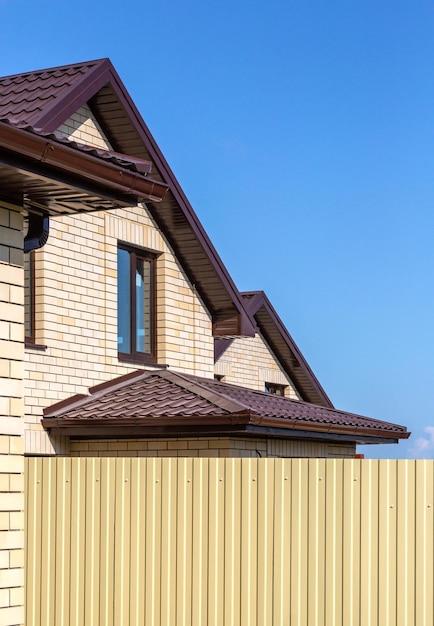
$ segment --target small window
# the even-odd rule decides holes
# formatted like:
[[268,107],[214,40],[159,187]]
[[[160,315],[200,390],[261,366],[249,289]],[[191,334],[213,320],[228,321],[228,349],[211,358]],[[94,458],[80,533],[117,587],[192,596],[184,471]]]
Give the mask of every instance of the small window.
[[147,252],[133,249],[123,245],[118,247],[118,353],[121,360],[138,361],[155,360],[155,256]]
[[270,393],[270,394],[284,397],[285,395],[285,385],[265,382],[265,392]]
[[221,382],[224,382],[224,377],[225,379],[224,375],[216,374],[214,374],[214,380]]

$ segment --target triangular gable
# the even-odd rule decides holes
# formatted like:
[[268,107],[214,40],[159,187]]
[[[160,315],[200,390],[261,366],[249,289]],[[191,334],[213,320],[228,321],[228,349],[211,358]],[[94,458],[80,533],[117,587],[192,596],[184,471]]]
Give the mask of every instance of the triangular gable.
[[8,77],[0,80],[0,115],[29,124],[45,133],[53,133],[84,105],[89,105],[115,151],[133,157],[151,160],[154,166],[152,177],[169,185],[169,192],[158,206],[151,202],[147,203],[148,210],[163,233],[189,278],[194,285],[212,316],[214,336],[253,336],[255,332],[255,323],[244,308],[242,298],[153,137],[110,61],[106,59],[94,61]]
[[[333,408],[333,405],[303,355],[263,291],[243,292],[242,294],[245,305],[248,311],[255,320],[261,334],[284,371],[295,385],[297,391],[303,400],[325,407]],[[220,358],[232,343],[233,339],[216,339],[214,348],[215,362]]]
[[84,104],[59,127],[55,132],[56,136],[69,138],[71,140],[93,146],[93,147],[108,151],[113,151],[113,147],[104,132],[88,104]]

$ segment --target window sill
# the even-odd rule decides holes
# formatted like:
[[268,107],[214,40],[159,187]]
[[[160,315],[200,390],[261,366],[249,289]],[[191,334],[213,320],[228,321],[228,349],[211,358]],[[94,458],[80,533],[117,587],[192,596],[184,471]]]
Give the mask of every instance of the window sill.
[[118,359],[120,362],[127,363],[135,365],[149,365],[161,369],[167,369],[169,365],[163,364],[158,364],[155,358],[151,355],[142,354],[138,354],[118,353]]
[[47,350],[47,346],[46,345],[33,343],[32,341],[25,340],[25,349],[29,349],[37,351],[45,351]]

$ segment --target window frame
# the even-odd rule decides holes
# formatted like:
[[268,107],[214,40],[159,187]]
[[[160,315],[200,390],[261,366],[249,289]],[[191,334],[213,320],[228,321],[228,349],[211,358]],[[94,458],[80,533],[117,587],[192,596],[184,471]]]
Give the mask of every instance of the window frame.
[[[118,346],[118,361],[125,362],[143,364],[150,363],[155,364],[157,361],[157,339],[156,326],[157,318],[156,295],[156,262],[160,253],[137,247],[122,241],[118,241],[117,248],[117,254],[120,249],[129,253],[129,260],[130,295],[129,310],[129,327],[131,342],[131,352],[120,352]],[[136,278],[137,258],[150,263],[150,323],[151,327],[150,336],[150,352],[141,352],[136,349],[137,330],[136,325]],[[119,335],[119,309],[117,312],[117,338]],[[117,289],[119,284],[119,267],[117,264]],[[119,307],[119,300],[116,305]]]

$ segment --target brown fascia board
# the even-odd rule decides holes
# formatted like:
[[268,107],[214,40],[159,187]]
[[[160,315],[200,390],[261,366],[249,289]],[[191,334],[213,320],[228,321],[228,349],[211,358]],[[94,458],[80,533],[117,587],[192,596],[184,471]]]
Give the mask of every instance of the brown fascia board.
[[256,415],[249,410],[244,410],[229,415],[187,416],[142,417],[110,418],[70,418],[64,417],[42,418],[42,426],[49,431],[62,432],[66,435],[86,437],[104,437],[110,434],[124,437],[133,432],[149,436],[158,436],[163,428],[167,436],[193,436],[192,427],[196,436],[206,436],[212,430],[219,429],[222,436],[226,430],[234,434],[241,428],[237,435],[243,435],[250,426],[255,428],[254,433],[264,436],[299,437],[303,433],[303,438],[320,437],[327,439],[338,437],[354,442],[375,443],[397,442],[401,439],[407,439],[411,433],[342,425],[319,424],[300,420],[290,420],[282,418],[264,418]]
[[378,428],[371,428],[342,424],[322,424],[317,422],[300,420],[288,420],[288,418],[267,417],[257,416],[253,415],[250,423],[256,425],[263,427],[271,427],[289,430],[299,429],[318,432],[326,434],[345,434],[357,437],[364,437],[369,436],[398,439],[408,439],[411,433],[406,431],[387,430]]
[[[304,389],[300,389],[304,400],[316,404],[320,404],[326,407],[335,408],[296,344],[264,292],[262,291],[256,291],[252,292],[244,292],[241,294],[248,297],[243,300],[248,311],[254,318],[259,327],[260,331],[274,352],[278,351],[278,348],[261,326],[257,316],[259,310],[263,309],[277,329],[283,341],[286,345],[297,363],[297,366],[301,368],[304,374],[308,379],[318,397],[314,399],[311,398],[308,390]],[[289,374],[291,378],[295,378],[294,372],[290,371]],[[281,357],[279,360],[284,367]],[[287,367],[283,368],[288,371]],[[278,358],[278,354],[274,355]]]
[[[224,321],[220,325],[218,321],[213,326],[213,333],[218,336],[224,334],[246,336],[254,336],[257,330],[255,322],[245,309],[241,296],[188,200],[174,174],[163,155],[150,131],[109,59],[102,59],[98,63],[67,90],[66,94],[71,93],[71,98],[62,95],[61,102],[56,105],[56,101],[38,118],[31,122],[45,132],[53,132],[83,104],[92,98],[103,86],[110,84],[114,90],[121,104],[128,114],[135,128],[147,149],[155,165],[165,182],[169,184],[171,191],[196,239],[204,250],[232,302],[238,318],[227,325]],[[158,210],[154,211],[151,204],[149,208],[158,222]]]
[[[75,185],[80,189],[80,181],[87,183],[84,187],[89,191],[89,182],[96,192],[103,197],[108,195],[119,194],[120,201],[125,202],[127,196],[133,203],[141,202],[146,200],[161,201],[169,188],[164,184],[132,171],[121,167],[97,157],[81,152],[78,148],[74,148],[52,139],[47,138],[25,129],[0,121],[0,147],[4,150],[34,162],[39,166],[35,169],[39,174],[42,166],[47,169],[47,178],[52,177],[49,168],[53,168],[58,172],[66,173],[70,177],[75,177]],[[103,192],[106,187],[111,193]],[[68,184],[74,184],[69,177]],[[4,154],[2,160],[7,159]]]

